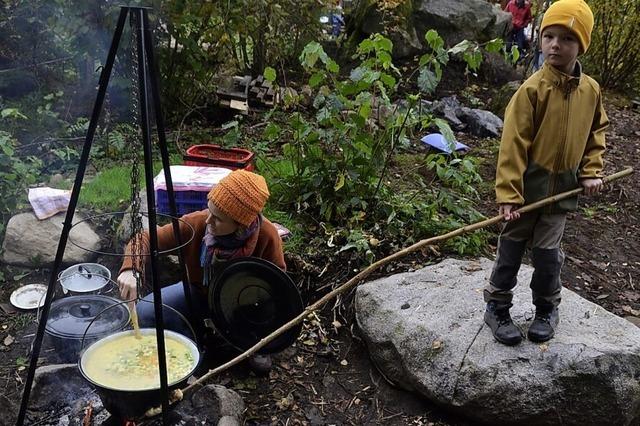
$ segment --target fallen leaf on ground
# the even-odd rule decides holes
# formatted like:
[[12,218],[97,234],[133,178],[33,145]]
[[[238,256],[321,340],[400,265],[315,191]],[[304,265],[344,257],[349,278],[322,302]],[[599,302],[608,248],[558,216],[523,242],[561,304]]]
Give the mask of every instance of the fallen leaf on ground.
[[633,308],[627,305],[623,305],[625,306],[622,306],[622,310],[634,316],[640,317],[640,310],[633,309]]
[[609,294],[601,294],[596,297],[597,300],[601,300],[605,299],[609,297]]

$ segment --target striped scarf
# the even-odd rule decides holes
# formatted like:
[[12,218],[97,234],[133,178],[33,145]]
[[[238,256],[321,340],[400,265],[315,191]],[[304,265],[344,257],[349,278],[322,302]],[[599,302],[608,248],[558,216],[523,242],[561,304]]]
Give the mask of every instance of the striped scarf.
[[213,235],[207,225],[207,231],[202,241],[200,261],[201,265],[204,268],[203,285],[208,286],[213,273],[214,265],[220,261],[229,260],[234,258],[250,256],[253,252],[257,243],[257,239],[262,222],[262,215],[258,215],[254,221],[240,234],[236,233],[221,236]]

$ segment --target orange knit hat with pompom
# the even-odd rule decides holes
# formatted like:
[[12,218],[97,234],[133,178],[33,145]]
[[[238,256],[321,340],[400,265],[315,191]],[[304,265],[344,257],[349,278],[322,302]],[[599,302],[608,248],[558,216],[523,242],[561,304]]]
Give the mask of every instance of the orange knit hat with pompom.
[[225,177],[215,186],[211,190],[208,194],[208,200],[212,201],[220,210],[235,221],[244,226],[249,226],[263,209],[270,194],[265,179],[260,175],[241,169],[233,171]]

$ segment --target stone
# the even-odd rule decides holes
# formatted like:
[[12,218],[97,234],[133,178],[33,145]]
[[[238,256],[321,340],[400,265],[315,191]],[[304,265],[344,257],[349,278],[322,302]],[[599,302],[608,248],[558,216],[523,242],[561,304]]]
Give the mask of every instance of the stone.
[[499,90],[496,91],[489,105],[490,110],[499,115],[504,116],[505,110],[508,104],[512,97],[521,85],[520,81],[514,80],[516,81],[511,81],[502,86]]
[[[567,289],[562,290],[563,301],[560,307],[560,323],[553,339],[543,345],[526,341],[513,348],[497,343],[483,320],[485,305],[481,294],[492,268],[492,261],[485,259],[474,261],[448,259],[440,263],[409,273],[399,274],[359,285],[356,294],[356,318],[372,359],[383,375],[400,387],[417,393],[453,412],[475,421],[490,424],[525,424],[529,425],[584,424],[630,425],[640,423],[640,330],[628,321],[612,314]],[[535,315],[528,283],[532,274],[532,267],[523,265],[518,277],[520,284],[514,289],[514,306],[511,310],[515,323],[525,330]]]
[[500,137],[503,126],[503,121],[493,113],[485,110],[462,107],[458,112],[458,118],[467,125],[466,130],[467,132],[479,137]]
[[226,422],[231,422],[233,418],[238,423],[225,423],[228,425],[237,424],[241,424],[240,419],[242,419],[245,406],[241,397],[234,391],[226,388],[220,385],[206,385],[194,391],[192,395],[185,397],[176,407],[173,411],[176,416],[187,422],[192,419],[198,422],[193,424],[201,424],[200,421],[205,421],[205,424],[220,424],[219,422],[227,416]]
[[241,424],[238,418],[233,416],[223,416],[218,422],[218,426],[240,426]]
[[454,94],[433,102],[428,108],[431,112],[447,121],[453,130],[458,131],[465,131],[479,137],[499,137],[503,126],[503,121],[490,111],[469,108],[462,105]]
[[[131,207],[129,207],[122,216],[121,221],[116,230],[115,236],[114,247],[115,247],[123,251],[131,236],[131,224],[132,218],[131,211]],[[140,212],[144,213],[148,213],[148,205],[147,201],[146,190],[144,189],[139,192],[140,204]],[[145,214],[142,218],[142,226],[144,230],[148,230],[149,224],[148,216]]]
[[[59,243],[66,214],[61,213],[44,220],[39,220],[32,211],[15,215],[8,222],[2,248],[3,248],[2,261],[8,264],[30,267],[41,267],[53,264]],[[81,263],[91,261],[96,255],[88,250],[99,250],[101,246],[100,238],[87,222],[82,222],[83,216],[79,214],[75,214],[73,222],[78,224],[71,228],[62,263],[69,264]]]
[[483,0],[400,0],[393,8],[393,12],[379,10],[379,6],[384,3],[368,0],[359,2],[352,14],[353,18],[350,22],[348,32],[352,34],[350,44],[357,45],[359,41],[375,33],[384,33],[393,43],[393,58],[409,57],[418,53],[426,48],[425,34],[429,29],[436,29],[449,47],[465,39],[483,42],[499,37],[504,37],[511,25],[511,15]]

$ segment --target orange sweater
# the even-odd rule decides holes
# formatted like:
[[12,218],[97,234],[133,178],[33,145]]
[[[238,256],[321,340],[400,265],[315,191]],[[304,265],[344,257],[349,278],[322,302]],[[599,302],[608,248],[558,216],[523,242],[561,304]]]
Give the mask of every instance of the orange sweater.
[[[193,227],[194,233],[193,237],[183,250],[183,258],[190,283],[200,285],[203,280],[203,269],[200,264],[200,258],[202,241],[206,231],[206,221],[208,214],[208,210],[203,210],[182,216],[179,226],[183,245],[191,235],[191,230],[185,222]],[[272,262],[284,271],[286,267],[281,240],[275,227],[268,219],[263,218],[256,246],[251,256],[260,258]],[[158,250],[162,252],[177,247],[177,243],[174,236],[172,223],[157,228],[158,244]],[[119,273],[133,268],[133,257],[125,256]],[[143,253],[149,254],[149,234],[147,230],[143,234]],[[125,248],[125,254],[131,255],[131,242]]]

